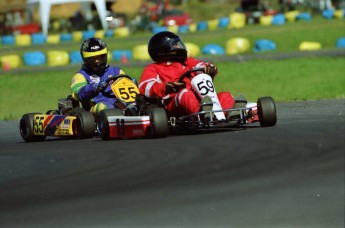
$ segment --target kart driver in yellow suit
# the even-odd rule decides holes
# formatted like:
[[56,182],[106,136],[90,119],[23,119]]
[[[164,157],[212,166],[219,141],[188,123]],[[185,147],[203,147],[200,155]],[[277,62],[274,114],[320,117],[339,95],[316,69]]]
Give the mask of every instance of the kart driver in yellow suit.
[[90,111],[92,111],[96,116],[101,110],[109,108],[115,108],[114,103],[118,101],[111,89],[111,86],[106,81],[109,76],[113,76],[121,74],[125,74],[123,70],[117,67],[107,65],[108,51],[107,46],[100,38],[88,38],[81,45],[80,52],[84,63],[79,71],[73,76],[71,84],[71,90],[73,98],[83,103],[83,104],[88,103],[91,107]]

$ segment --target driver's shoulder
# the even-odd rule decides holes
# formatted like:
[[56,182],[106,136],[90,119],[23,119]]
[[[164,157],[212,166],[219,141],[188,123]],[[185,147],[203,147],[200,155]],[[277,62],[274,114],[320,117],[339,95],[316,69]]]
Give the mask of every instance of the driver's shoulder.
[[113,76],[121,74],[125,74],[125,73],[121,68],[114,66],[109,66],[105,72],[103,76],[110,77],[108,76]]

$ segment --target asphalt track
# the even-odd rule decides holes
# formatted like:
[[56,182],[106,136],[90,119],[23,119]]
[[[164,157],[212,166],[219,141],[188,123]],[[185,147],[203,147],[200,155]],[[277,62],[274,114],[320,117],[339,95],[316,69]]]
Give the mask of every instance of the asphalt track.
[[278,122],[275,127],[261,128],[256,125],[246,129],[232,129],[224,131],[195,133],[182,135],[176,134],[163,139],[146,139],[103,141],[98,138],[86,140],[61,140],[52,138],[45,142],[33,143],[24,143],[19,134],[17,121],[0,121],[0,227],[304,227],[344,227],[344,184],[345,122],[345,98],[337,100],[309,101],[277,104]]

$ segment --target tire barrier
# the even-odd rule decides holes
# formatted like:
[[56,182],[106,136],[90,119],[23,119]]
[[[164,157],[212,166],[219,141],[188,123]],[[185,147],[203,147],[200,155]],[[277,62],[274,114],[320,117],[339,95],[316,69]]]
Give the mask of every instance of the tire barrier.
[[168,31],[168,28],[165,26],[154,26],[152,29],[152,33],[155,34],[160,33],[158,32]]
[[59,44],[60,42],[60,35],[58,34],[50,34],[52,35],[48,35],[47,38],[47,43],[52,44]]
[[221,19],[220,17],[218,24],[218,28],[226,28],[228,27],[230,22],[230,18],[228,17],[222,17]]
[[336,42],[336,47],[339,48],[345,48],[345,37],[343,37],[339,38]]
[[48,66],[61,66],[69,64],[69,56],[68,52],[64,51],[52,50],[54,51],[48,51],[47,54],[47,60]]
[[182,25],[184,26],[179,26],[178,29],[178,33],[183,34],[190,32],[189,31],[189,26],[187,25]]
[[249,40],[245,38],[231,38],[233,39],[229,39],[226,43],[226,54],[230,55],[234,55],[246,52],[249,50],[250,46]]
[[207,22],[207,26],[208,30],[214,30],[218,29],[219,21],[218,19],[214,19],[212,20],[208,20]]
[[186,42],[185,45],[187,50],[188,56],[196,57],[200,55],[201,51],[198,45],[194,44],[195,43]]
[[255,43],[253,51],[256,52],[263,52],[272,51],[276,49],[276,45],[273,41],[265,39],[259,39],[261,40],[257,40]]
[[111,52],[112,56],[112,59],[115,61],[120,61],[124,63],[126,63],[128,60],[133,58],[132,51],[130,50],[116,50]]
[[20,35],[16,35],[15,38],[15,43],[19,46],[27,46],[31,45],[31,35],[27,34],[18,34]]
[[14,69],[20,67],[22,65],[22,61],[19,55],[18,55],[12,54],[14,55],[9,55],[1,56],[0,59],[2,69],[6,70]]
[[345,17],[345,10],[340,10],[342,9],[334,11],[334,18],[340,19]]
[[175,33],[178,33],[179,26],[175,25],[171,25],[167,27],[168,31]]
[[113,37],[114,35],[114,31],[112,30],[108,30],[104,32],[104,36],[107,37]]
[[189,25],[189,32],[193,33],[197,31],[197,24],[195,23],[193,23]]
[[[36,52],[30,53],[26,53],[21,57],[17,55],[10,55],[0,56],[1,60],[1,67],[5,69],[17,68],[23,63],[28,66],[36,66],[40,65],[57,66],[71,64],[82,64],[83,61],[80,55],[80,51],[73,51],[69,53],[62,51],[53,51],[48,53]],[[200,55],[201,53],[205,55],[235,55],[250,51],[249,50],[250,46],[249,40],[245,38],[232,38],[227,41],[225,45],[225,50],[220,44],[206,44],[201,51],[198,45],[191,43],[185,43],[188,51],[188,55],[195,57]],[[108,52],[108,61],[121,61],[121,63],[126,63],[131,59],[143,61],[151,61],[147,51],[147,44],[135,46],[133,50],[115,50],[111,52]],[[276,50],[277,46],[273,41],[266,39],[260,39],[255,41],[252,52],[256,53]],[[322,48],[321,42],[311,42],[305,41],[300,44],[298,48],[302,51],[309,51],[318,50]],[[340,48],[345,48],[345,37],[340,37],[335,43],[335,47]]]
[[197,23],[197,30],[200,31],[204,31],[208,29],[208,25],[206,21],[201,21]]
[[61,34],[60,37],[60,41],[65,42],[72,41],[73,39],[73,37],[71,33],[63,33],[65,34]]
[[147,44],[142,44],[144,45],[138,45],[133,48],[133,59],[136,60],[144,61],[151,60],[151,59],[148,53],[148,48]]
[[234,13],[230,14],[230,19],[229,28],[240,29],[238,28],[243,28],[246,24],[246,15],[242,13]]
[[202,49],[202,53],[208,55],[225,55],[225,49],[219,45],[215,44],[209,44],[205,46]]
[[296,18],[299,13],[299,11],[295,11],[297,10],[294,11],[290,11],[286,13],[285,12],[285,17],[288,22],[295,22],[296,20]]
[[24,53],[23,58],[24,64],[28,66],[37,66],[46,64],[46,57],[44,53],[39,51],[35,51],[37,52],[30,52]]
[[104,39],[105,34],[104,30],[99,30],[95,31],[95,32],[94,36],[97,38]]
[[32,39],[32,44],[36,45],[45,44],[47,40],[46,36],[44,34],[40,33],[36,33],[31,35]]
[[296,20],[310,21],[312,18],[312,16],[308,13],[304,12],[306,13],[300,13],[296,16]]
[[75,31],[73,32],[72,33],[72,37],[73,41],[79,42],[82,41],[83,37],[83,32],[81,31]]
[[323,17],[327,19],[332,19],[334,15],[334,10],[326,9],[328,10],[324,10],[322,13]]
[[15,45],[15,37],[12,35],[4,35],[6,36],[2,36],[1,43],[4,45]]
[[277,14],[273,16],[272,21],[272,25],[281,25],[285,24],[286,20],[285,15],[283,14]]
[[273,16],[269,15],[268,16],[262,15],[264,16],[260,16],[259,21],[260,25],[264,26],[268,26],[272,25]]
[[80,51],[71,51],[73,52],[69,53],[69,57],[71,65],[72,64],[82,64],[83,62],[82,55],[81,57]]
[[321,49],[321,44],[318,42],[313,42],[306,41],[302,42],[299,46],[299,50],[304,51],[310,51],[317,50]]
[[95,31],[93,30],[89,30],[85,31],[82,31],[82,40],[85,40],[91,38],[95,36]]
[[128,37],[130,35],[130,31],[128,27],[119,27],[121,28],[116,28],[114,32],[114,36],[117,37]]

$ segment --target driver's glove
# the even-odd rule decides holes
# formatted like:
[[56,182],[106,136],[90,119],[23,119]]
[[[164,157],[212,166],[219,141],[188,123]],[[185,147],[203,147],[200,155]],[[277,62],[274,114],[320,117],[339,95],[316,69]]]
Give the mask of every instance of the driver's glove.
[[108,83],[104,81],[99,81],[101,82],[95,83],[94,87],[95,89],[95,91],[99,92],[103,91],[108,87]]
[[166,92],[167,94],[176,93],[187,86],[186,85],[184,82],[167,82],[165,86]]
[[213,78],[218,72],[218,70],[216,66],[210,63],[206,63],[204,66],[204,73],[209,75]]

